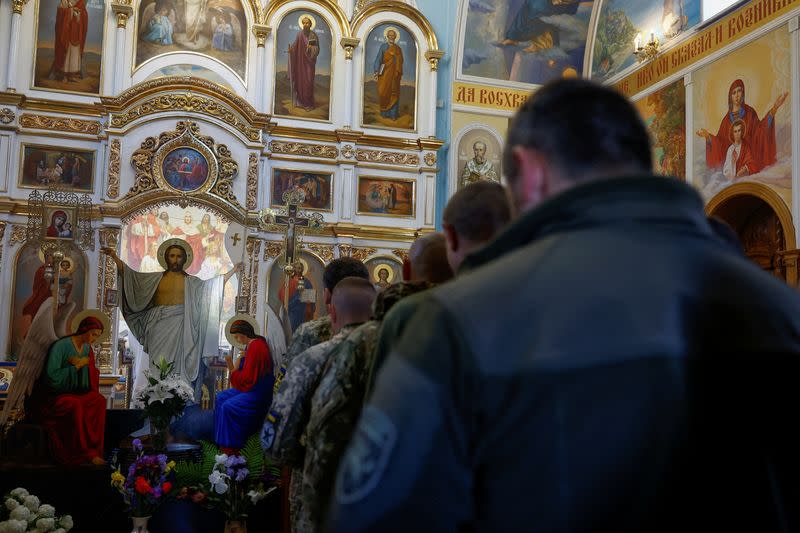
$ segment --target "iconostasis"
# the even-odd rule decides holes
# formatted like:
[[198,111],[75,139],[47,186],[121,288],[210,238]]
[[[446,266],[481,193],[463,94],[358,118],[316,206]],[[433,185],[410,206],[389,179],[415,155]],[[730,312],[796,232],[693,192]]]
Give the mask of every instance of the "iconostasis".
[[[260,214],[285,208],[284,193],[303,190],[302,214],[320,214],[325,227],[303,233],[299,258],[304,264],[308,288],[317,292],[315,300],[289,312],[311,319],[327,313],[322,297],[322,270],[335,257],[352,256],[369,263],[376,286],[401,279],[406,250],[418,234],[435,230],[438,152],[444,141],[436,137],[437,70],[444,52],[430,23],[412,1],[276,0],[263,5],[256,0],[119,0],[33,0],[0,4],[0,182],[0,293],[8,314],[0,323],[0,360],[16,358],[33,314],[54,283],[42,276],[45,261],[35,243],[26,243],[27,205],[29,194],[56,188],[90,198],[95,238],[89,249],[68,244],[59,297],[76,304],[74,312],[99,306],[112,320],[114,335],[103,346],[98,360],[104,373],[117,369],[116,338],[127,329],[118,312],[116,266],[99,248],[113,246],[125,262],[139,271],[160,270],[155,252],[162,241],[176,236],[188,241],[194,253],[191,274],[206,278],[226,272],[241,260],[245,268],[225,289],[224,316],[246,311],[262,323],[281,313],[285,236],[261,224]],[[231,223],[243,228],[244,248],[240,257],[230,257],[223,238]],[[60,240],[70,243],[71,212],[54,208],[49,215]]]

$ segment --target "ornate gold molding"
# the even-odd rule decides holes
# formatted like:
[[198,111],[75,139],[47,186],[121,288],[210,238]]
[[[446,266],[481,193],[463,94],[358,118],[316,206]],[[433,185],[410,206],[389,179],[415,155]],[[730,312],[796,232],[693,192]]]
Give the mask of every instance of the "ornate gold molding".
[[21,15],[28,0],[12,0],[12,9],[14,14],[18,14]]
[[349,244],[339,244],[338,247],[340,253],[340,257],[351,257],[363,262],[369,257],[377,252],[377,248],[365,247],[355,247]]
[[321,244],[317,243],[304,243],[302,247],[309,249],[318,256],[326,263],[330,262],[334,257],[334,250],[332,245]]
[[132,156],[131,161],[136,173],[136,181],[123,199],[127,200],[152,191],[158,194],[159,190],[168,190],[169,187],[161,173],[161,160],[167,151],[182,146],[190,146],[204,154],[209,164],[209,172],[208,183],[195,191],[180,196],[191,196],[205,192],[212,194],[236,208],[242,209],[233,192],[232,181],[238,171],[238,166],[227,146],[215,143],[213,138],[201,135],[198,124],[191,121],[179,121],[175,130],[161,133],[158,138],[152,137],[146,138]]
[[356,152],[356,159],[363,162],[410,166],[418,166],[420,161],[419,155],[415,153],[408,153],[388,152],[380,150],[357,149]]
[[249,270],[250,274],[250,278],[248,283],[249,291],[249,306],[250,314],[255,316],[257,308],[257,301],[259,281],[259,267],[260,263],[259,258],[262,242],[260,239],[249,237],[247,247],[250,266]]
[[108,174],[107,195],[109,198],[116,199],[119,195],[121,164],[121,141],[118,139],[112,139],[110,146],[109,165]]
[[445,52],[441,50],[437,50],[429,50],[425,53],[425,57],[429,62],[431,72],[436,72],[438,69],[438,63],[440,59],[444,56]]
[[401,259],[401,261],[405,262],[409,260],[409,257],[408,250],[402,249],[393,249],[392,252],[394,255]]
[[11,229],[12,231],[10,236],[9,245],[12,246],[16,245],[18,243],[25,243],[27,236],[27,227],[23,225],[12,224]]
[[133,12],[132,6],[130,2],[122,2],[118,1],[112,3],[111,6],[113,13],[116,15],[117,25],[118,28],[126,28],[127,23],[129,19]]
[[9,124],[13,122],[15,118],[15,112],[10,108],[2,108],[0,111],[0,124]]
[[347,144],[342,147],[341,154],[345,159],[353,159],[355,156],[355,148],[352,144]]
[[264,47],[267,39],[273,29],[269,26],[262,24],[254,24],[252,27],[252,32],[256,38],[257,46],[260,47]]
[[357,47],[360,42],[360,38],[348,37],[341,37],[340,44],[345,52],[345,60],[352,60],[355,48]]
[[258,171],[259,155],[256,153],[250,153],[249,158],[247,174],[246,191],[246,208],[249,210],[257,210],[258,192]]
[[[98,366],[101,373],[110,373],[113,367],[112,362],[112,343],[115,325],[113,319],[114,308],[106,306],[106,291],[116,289],[117,283],[117,267],[109,255],[99,253],[99,261],[97,291],[97,306],[108,318],[112,328],[111,334],[108,340],[102,343],[98,355]],[[98,230],[98,236],[101,247],[108,247],[118,250],[120,242],[121,229],[117,227],[103,227]]]
[[99,121],[38,115],[23,113],[19,118],[19,123],[21,127],[36,129],[97,135],[101,133],[102,129],[102,125]]
[[147,101],[123,113],[111,114],[111,126],[115,128],[122,128],[139,118],[150,115],[171,111],[180,111],[200,113],[220,120],[242,133],[248,141],[257,142],[261,140],[261,129],[251,127],[228,108],[220,105],[216,100],[200,95],[189,93],[177,94],[168,94],[158,95]]
[[428,167],[432,167],[436,165],[437,161],[437,154],[434,152],[427,152],[424,156],[423,160]]
[[302,143],[286,141],[273,141],[269,143],[269,150],[274,153],[297,155],[330,159],[336,159],[340,153],[335,146]]
[[264,251],[264,255],[263,257],[264,261],[275,258],[282,254],[283,250],[283,243],[276,241],[265,241]]

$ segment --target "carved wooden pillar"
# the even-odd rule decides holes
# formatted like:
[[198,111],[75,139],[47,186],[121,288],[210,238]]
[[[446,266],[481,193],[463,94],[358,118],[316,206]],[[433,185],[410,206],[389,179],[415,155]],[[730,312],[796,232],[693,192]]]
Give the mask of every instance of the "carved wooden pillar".
[[[252,31],[256,38],[257,49],[256,52],[256,72],[262,73],[268,72],[266,61],[267,56],[266,49],[266,41],[271,32],[271,27],[261,24],[253,24]],[[267,99],[267,94],[272,94],[273,88],[265,84],[273,82],[267,80],[267,76],[260,75],[256,77],[256,93],[258,101],[255,102],[255,106],[261,110],[267,110],[266,112],[271,112],[271,105]]]
[[800,250],[797,249],[780,252],[779,254],[785,281],[792,287],[797,287],[800,283],[798,272],[798,263],[800,263]]
[[114,94],[120,93],[124,88],[126,72],[125,66],[125,54],[126,42],[125,35],[127,23],[133,12],[131,0],[121,0],[110,5],[116,18],[115,54],[114,59],[116,66],[114,70],[113,88]]
[[353,122],[353,79],[355,75],[354,68],[355,68],[353,58],[354,52],[361,39],[350,37],[344,37],[340,40],[340,44],[345,52],[346,65],[344,74],[345,90],[344,94],[346,95],[344,102],[344,129],[350,129]]
[[9,49],[7,70],[6,83],[6,90],[11,91],[16,91],[16,70],[18,66],[17,61],[21,21],[21,15],[28,0],[12,0],[12,16],[10,33],[9,38]]
[[[115,307],[106,306],[106,291],[117,289],[117,269],[113,260],[107,254],[99,253],[98,258],[97,301],[97,306],[108,318],[111,325],[111,333],[107,340],[103,342],[97,355],[97,365],[100,372],[105,374],[113,372],[113,356],[116,351],[116,326],[114,314]],[[100,246],[113,248],[119,252],[121,228],[117,227],[101,227],[99,231]]]

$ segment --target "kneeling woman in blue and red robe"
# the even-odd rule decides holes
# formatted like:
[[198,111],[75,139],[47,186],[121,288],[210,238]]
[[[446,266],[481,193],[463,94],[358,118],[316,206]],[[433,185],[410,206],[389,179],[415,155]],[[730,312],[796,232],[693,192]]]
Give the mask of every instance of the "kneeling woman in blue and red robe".
[[60,339],[51,345],[42,375],[28,407],[32,419],[45,427],[48,433],[51,453],[58,462],[70,465],[86,463],[105,464],[103,457],[104,433],[106,410],[106,399],[99,392],[99,372],[95,365],[92,345],[103,332],[104,327],[99,319],[89,316],[81,321],[75,333]]
[[216,397],[215,414],[215,441],[225,453],[232,453],[241,449],[249,437],[260,430],[271,403],[274,379],[272,358],[265,338],[256,334],[252,325],[245,320],[235,320],[230,327],[231,336],[239,343],[247,346],[235,364],[230,356],[227,360],[232,388],[219,392]]

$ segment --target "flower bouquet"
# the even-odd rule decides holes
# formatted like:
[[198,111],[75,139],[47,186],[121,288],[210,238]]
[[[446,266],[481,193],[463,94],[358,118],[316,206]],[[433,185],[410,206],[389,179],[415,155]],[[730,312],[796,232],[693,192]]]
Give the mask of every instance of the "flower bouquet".
[[111,474],[111,484],[122,496],[129,509],[136,528],[137,518],[149,518],[164,501],[172,490],[171,472],[175,465],[173,461],[167,462],[166,455],[144,455],[142,444],[139,439],[134,439],[133,444],[139,455],[129,468],[126,476],[121,473],[119,467]]
[[28,531],[45,533],[49,532],[64,533],[73,528],[73,522],[70,515],[56,516],[55,508],[47,504],[40,504],[39,498],[30,494],[25,488],[17,488],[5,497],[3,506],[0,510],[0,533],[20,533]]
[[144,414],[150,421],[153,438],[152,446],[157,450],[165,450],[166,440],[166,431],[173,418],[181,416],[187,404],[194,400],[194,392],[188,383],[173,374],[174,362],[168,362],[162,357],[156,366],[159,372],[158,378],[151,375],[149,371],[145,371],[148,382],[148,386],[141,390],[137,395],[137,400],[144,405]]
[[247,442],[239,455],[228,455],[221,453],[218,447],[212,443],[202,442],[203,452],[203,463],[194,463],[180,462],[176,467],[176,482],[182,487],[179,498],[186,498],[202,505],[216,508],[224,513],[227,519],[226,531],[246,531],[245,522],[251,507],[275,489],[275,482],[280,476],[280,468],[266,463],[258,436],[254,435]]

